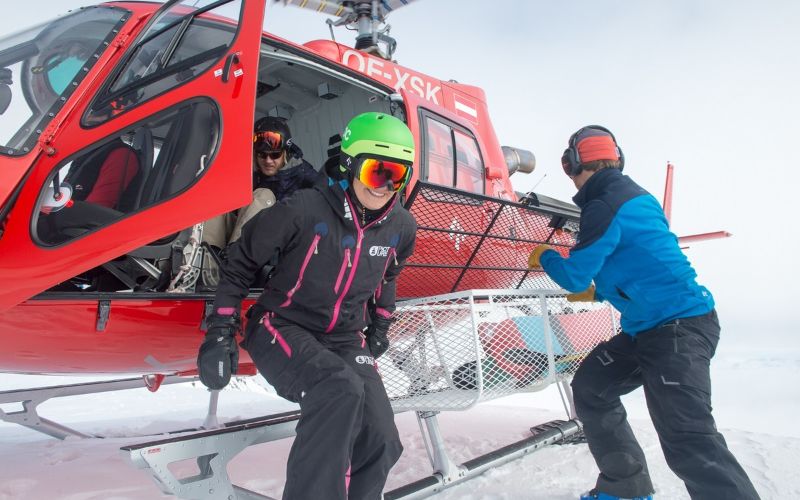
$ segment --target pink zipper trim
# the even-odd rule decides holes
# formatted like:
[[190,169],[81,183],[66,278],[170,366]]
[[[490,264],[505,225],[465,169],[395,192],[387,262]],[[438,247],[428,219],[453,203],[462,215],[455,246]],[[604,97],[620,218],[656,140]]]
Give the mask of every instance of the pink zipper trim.
[[292,354],[291,348],[277,329],[270,323],[267,314],[262,319],[262,323],[269,332],[273,335],[273,339],[272,343],[277,341],[287,356],[287,357],[291,358]]
[[[363,228],[360,227],[357,217],[353,217],[353,221],[357,231],[356,250],[353,259],[353,265],[341,294],[335,304],[331,322],[328,326],[325,331],[327,333],[331,332],[335,326],[340,312],[341,305],[346,295],[349,290],[356,272],[362,246],[364,231],[371,226],[383,220],[386,216],[393,208],[397,201],[398,197],[396,195],[389,208],[385,211],[383,216],[368,224]],[[354,206],[345,190],[344,195],[352,214],[355,214]]]
[[343,279],[346,268],[351,265],[350,260],[350,249],[345,247],[344,257],[337,279],[334,289],[334,294],[338,293],[341,283]]
[[356,244],[356,250],[354,256],[354,262],[343,290],[336,302],[334,308],[332,319],[325,331],[327,334],[333,329],[337,321],[341,306],[342,303],[346,295],[349,290],[355,275],[362,246],[361,245],[363,237],[363,231],[359,228],[357,222],[356,225],[358,236]]
[[287,294],[286,301],[279,306],[282,307],[288,307],[291,303],[293,294],[300,288],[308,264],[312,256],[316,252],[317,245],[321,238],[321,235],[316,234],[308,250],[301,268],[299,274],[296,284]]

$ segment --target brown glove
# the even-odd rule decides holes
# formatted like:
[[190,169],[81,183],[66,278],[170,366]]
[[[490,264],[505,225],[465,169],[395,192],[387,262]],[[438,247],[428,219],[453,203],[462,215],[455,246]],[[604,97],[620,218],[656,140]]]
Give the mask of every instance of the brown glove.
[[529,269],[534,269],[534,270],[542,268],[540,261],[541,256],[545,251],[549,250],[553,250],[552,247],[546,244],[540,244],[533,250],[529,256],[528,263]]
[[570,302],[596,302],[595,291],[595,285],[590,285],[587,289],[581,292],[575,293],[571,293],[566,295],[566,300]]

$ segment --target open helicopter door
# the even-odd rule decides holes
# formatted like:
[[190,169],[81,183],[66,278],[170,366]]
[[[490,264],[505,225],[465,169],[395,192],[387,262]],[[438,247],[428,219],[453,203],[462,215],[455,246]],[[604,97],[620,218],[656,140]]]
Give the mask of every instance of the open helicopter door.
[[246,204],[251,198],[252,125],[262,24],[266,0],[221,0],[215,1],[175,0],[166,3],[141,27],[144,15],[132,15],[109,50],[128,49],[119,57],[112,53],[109,63],[84,79],[73,96],[74,105],[57,120],[59,126],[51,132],[47,154],[40,155],[20,189],[0,234],[0,312],[83,272],[198,223]]

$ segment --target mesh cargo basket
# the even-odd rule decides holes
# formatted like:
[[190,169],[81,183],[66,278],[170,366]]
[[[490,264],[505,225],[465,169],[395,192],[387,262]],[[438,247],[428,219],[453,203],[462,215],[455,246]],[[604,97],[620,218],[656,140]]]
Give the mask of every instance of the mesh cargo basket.
[[390,349],[378,362],[386,388],[395,410],[463,410],[480,402],[522,391],[539,391],[558,380],[571,377],[587,353],[598,343],[611,337],[617,331],[618,315],[610,305],[595,303],[570,303],[565,300],[563,290],[474,290],[405,301],[399,304],[390,333]]

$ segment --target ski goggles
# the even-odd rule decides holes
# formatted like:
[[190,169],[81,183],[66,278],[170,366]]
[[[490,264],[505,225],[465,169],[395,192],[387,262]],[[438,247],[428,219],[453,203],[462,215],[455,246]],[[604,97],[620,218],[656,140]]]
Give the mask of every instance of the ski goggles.
[[283,156],[284,152],[282,151],[260,151],[256,152],[256,156],[261,159],[265,159],[269,158],[273,160],[278,160]]
[[398,192],[404,187],[410,178],[413,169],[410,164],[375,156],[360,156],[355,159],[356,163],[355,168],[353,168],[354,178],[359,180],[366,186],[371,189],[377,189],[387,186],[391,192]]
[[254,133],[253,138],[254,147],[263,147],[268,150],[282,150],[284,147],[284,139],[281,133],[274,131],[263,131]]

